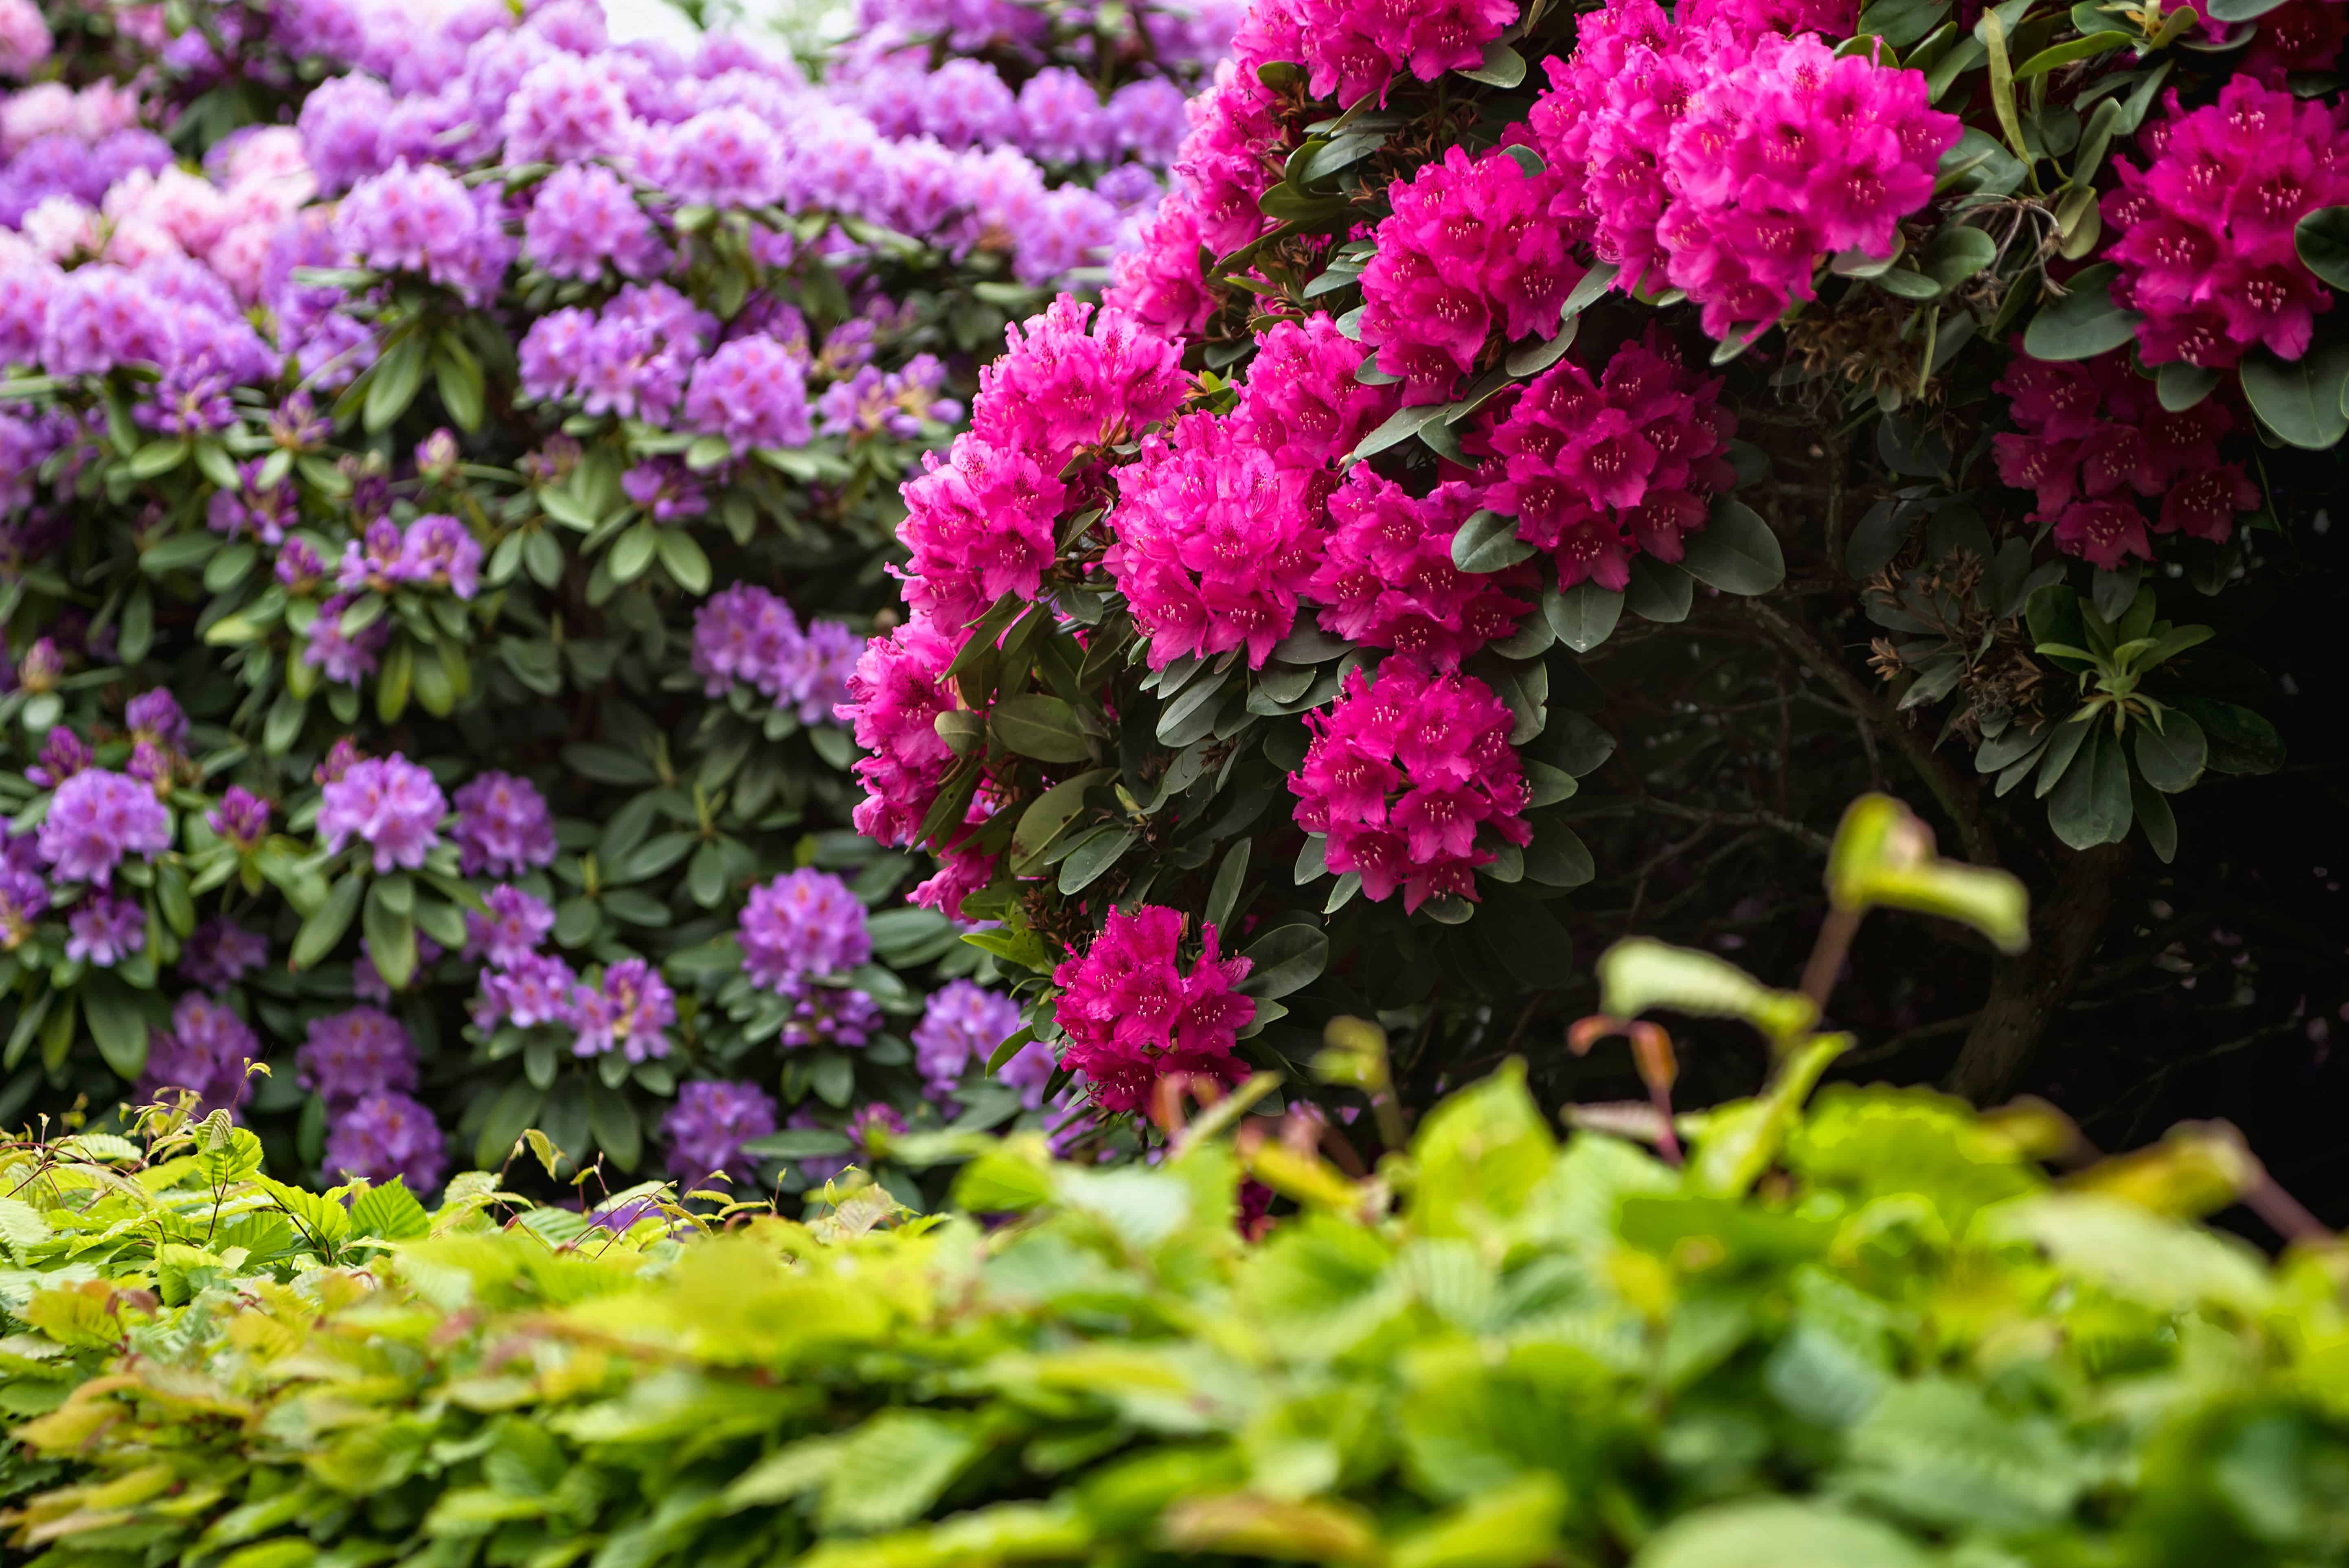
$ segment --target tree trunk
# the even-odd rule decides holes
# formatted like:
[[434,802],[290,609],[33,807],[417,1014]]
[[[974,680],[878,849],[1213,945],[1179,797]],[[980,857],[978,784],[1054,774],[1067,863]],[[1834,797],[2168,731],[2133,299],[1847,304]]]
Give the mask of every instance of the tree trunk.
[[1945,1082],[1949,1090],[1982,1106],[2002,1100],[2011,1093],[2056,1010],[2065,1002],[2098,944],[2112,909],[2116,884],[2133,855],[2130,844],[2099,845],[2074,855],[2061,872],[2053,898],[2037,913],[2032,949],[2018,956],[2000,959],[1993,970],[1991,993]]

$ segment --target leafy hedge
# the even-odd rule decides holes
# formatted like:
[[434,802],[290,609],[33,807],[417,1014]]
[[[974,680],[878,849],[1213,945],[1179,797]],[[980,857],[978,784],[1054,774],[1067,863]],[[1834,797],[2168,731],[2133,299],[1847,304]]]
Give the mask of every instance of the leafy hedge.
[[[851,1177],[805,1224],[749,1204],[710,1221],[647,1189],[625,1232],[502,1193],[490,1173],[460,1175],[430,1212],[398,1185],[309,1194],[258,1175],[258,1141],[221,1117],[140,1146],[94,1134],[2,1153],[0,1405],[23,1420],[5,1465],[11,1547],[47,1568],[487,1565],[1146,1563],[1196,1557],[1434,1568],[1635,1563],[1641,1568],[1978,1568],[2335,1563],[2349,1550],[2349,1256],[2319,1240],[2273,1264],[2193,1218],[2266,1182],[2226,1130],[2182,1129],[2159,1147],[2052,1180],[2040,1162],[2078,1141],[2058,1115],[2029,1105],[1982,1117],[1924,1090],[1812,1086],[1850,1038],[1808,1032],[1815,1006],[1699,953],[1628,943],[1602,960],[1610,1006],[1655,1068],[1670,1064],[1647,1007],[1744,1016],[1766,1026],[1775,1066],[1761,1097],[1677,1119],[1683,1165],[1640,1148],[1643,1108],[1568,1108],[1579,1130],[1561,1144],[1515,1062],[1430,1112],[1407,1147],[1357,1180],[1319,1158],[1313,1114],[1266,1115],[1267,1075],[1185,1120],[1162,1096],[1169,1153],[1154,1169],[1055,1162],[1041,1135],[950,1135],[961,1217],[916,1216]],[[1332,1029],[1323,1076],[1376,1089],[1385,1079],[1383,1037],[1353,1020]],[[1926,861],[1865,896],[1914,906],[1990,883]],[[1242,1234],[1244,1172],[1293,1202],[1259,1243]],[[1829,887],[1867,883],[1867,856],[1846,852]],[[1973,906],[1986,928],[2021,914],[1991,896]]]

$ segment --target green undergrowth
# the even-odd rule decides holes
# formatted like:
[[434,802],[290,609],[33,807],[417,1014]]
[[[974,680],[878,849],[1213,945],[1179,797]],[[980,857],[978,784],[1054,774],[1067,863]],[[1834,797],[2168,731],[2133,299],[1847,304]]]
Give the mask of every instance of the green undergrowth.
[[[2349,1550],[2349,1336],[2337,1253],[2302,1247],[2280,1264],[2177,1214],[2222,1201],[2226,1161],[2195,1136],[2054,1182],[2032,1157],[2054,1125],[2044,1114],[1983,1118],[1924,1092],[1806,1088],[1799,1067],[1761,1100],[1681,1119],[1687,1165],[1593,1130],[1559,1140],[1512,1068],[1451,1099],[1374,1177],[1352,1181],[1227,1100],[1178,1134],[1156,1168],[1055,1164],[1035,1135],[971,1144],[952,1216],[911,1216],[876,1189],[849,1190],[811,1223],[745,1208],[719,1222],[655,1211],[619,1236],[461,1176],[433,1212],[396,1185],[320,1198],[260,1178],[250,1136],[201,1124],[153,1157],[117,1138],[13,1146],[2,1162],[0,1398],[17,1425],[5,1471],[12,1557],[56,1568],[358,1568],[376,1563],[611,1568],[1279,1561],[1421,1568],[1635,1563],[1645,1568],[2334,1563]],[[1235,1192],[1245,1167],[1296,1202],[1260,1244],[1239,1235]]]

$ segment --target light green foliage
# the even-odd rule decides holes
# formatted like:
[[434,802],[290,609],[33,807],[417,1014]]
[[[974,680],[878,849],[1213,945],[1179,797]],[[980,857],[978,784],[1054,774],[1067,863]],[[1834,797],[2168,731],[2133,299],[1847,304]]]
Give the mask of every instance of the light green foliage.
[[[397,1187],[307,1195],[241,1169],[239,1135],[201,1125],[143,1153],[126,1140],[0,1150],[0,1401],[17,1439],[0,1465],[12,1554],[47,1568],[751,1568],[1284,1562],[1386,1568],[2285,1568],[2349,1554],[2349,1256],[2304,1249],[2277,1266],[2176,1213],[2209,1206],[2226,1162],[2190,1137],[2055,1183],[2033,1161],[2033,1128],[1922,1092],[1809,1087],[1837,1037],[1795,1042],[1762,1098],[1682,1120],[1686,1170],[1592,1131],[1561,1140],[1514,1067],[1453,1097],[1376,1175],[1353,1181],[1243,1117],[1199,1123],[1153,1169],[1058,1164],[1034,1133],[970,1143],[957,1201],[1009,1222],[913,1216],[865,1188],[806,1224],[747,1207],[722,1231],[670,1205],[618,1236],[460,1176],[437,1212]],[[1241,1239],[1235,1192],[1245,1169],[1299,1202],[1259,1244]]]

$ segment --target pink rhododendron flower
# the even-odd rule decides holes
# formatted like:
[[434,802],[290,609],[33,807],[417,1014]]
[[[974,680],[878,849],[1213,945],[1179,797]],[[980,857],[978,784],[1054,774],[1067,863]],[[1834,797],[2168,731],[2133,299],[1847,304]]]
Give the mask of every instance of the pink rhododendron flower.
[[1185,973],[1179,956],[1185,918],[1175,909],[1145,904],[1131,912],[1112,910],[1104,928],[1083,954],[1071,956],[1056,968],[1052,980],[1062,991],[1056,1015],[1068,1037],[1061,1065],[1084,1076],[1094,1104],[1112,1112],[1141,1109],[1157,1080],[1172,1072],[1200,1073],[1234,1084],[1246,1076],[1246,1067],[1232,1057],[1237,1030],[1254,1019],[1256,1004],[1234,989],[1253,966],[1246,957],[1221,957],[1215,925],[1202,926],[1199,955]]
[[2120,267],[2113,299],[2146,315],[2138,334],[2140,357],[2148,365],[2178,360],[2206,368],[2231,367],[2255,344],[2290,361],[2307,352],[2316,315],[2333,309],[2333,294],[2298,260],[2293,226],[2309,211],[2349,202],[2349,106],[2296,99],[2292,93],[2239,76],[2227,82],[2216,102],[2186,113],[2173,90],[2168,98],[2172,119],[2146,129],[2139,139],[2151,156],[2142,170],[2123,158],[2114,160],[2119,187],[2105,198],[2104,215],[2117,237],[2107,253]]
[[1569,232],[1548,216],[1557,179],[1549,172],[1531,176],[1508,151],[1496,150],[1473,159],[1456,145],[1390,192],[1393,211],[1377,229],[1378,250],[1363,273],[1362,343],[1377,351],[1380,370],[1405,379],[1405,403],[1445,402],[1496,330],[1503,339],[1553,336],[1558,330],[1560,307],[1583,270],[1568,256]]
[[1314,736],[1300,770],[1289,779],[1299,826],[1327,836],[1324,861],[1332,872],[1360,874],[1365,897],[1380,902],[1402,889],[1407,912],[1434,896],[1476,898],[1475,869],[1491,862],[1496,841],[1524,846],[1533,834],[1523,815],[1528,799],[1519,759],[1507,741],[1513,721],[1507,706],[1479,680],[1461,673],[1440,674],[1412,655],[1395,655],[1371,672],[1355,668],[1330,709],[1306,717]]
[[1178,420],[1170,437],[1147,437],[1138,459],[1119,472],[1120,499],[1110,518],[1115,538],[1102,562],[1131,605],[1136,623],[1151,638],[1149,661],[1156,668],[1183,655],[1208,656],[1245,646],[1249,667],[1260,667],[1294,623],[1300,595],[1311,579],[1322,534],[1306,476],[1278,469],[1268,452],[1242,439],[1229,422],[1204,413]]
[[[2015,429],[1992,438],[2000,479],[2010,487],[2033,491],[2036,504],[2025,521],[2053,526],[2057,547],[2108,571],[2152,554],[2149,535],[2178,532],[2220,543],[2230,537],[2237,515],[2258,508],[2261,492],[2239,463],[2222,459],[2220,442],[2238,424],[2223,397],[2215,394],[2181,411],[2162,408],[2151,382],[2132,370],[2127,351],[2117,350],[2083,362],[2050,363],[2029,358],[2017,339],[2006,372],[1992,387],[2008,397]],[[2149,518],[2138,497],[2156,508]]]
[[1628,584],[1630,556],[1642,552],[1670,562],[1682,559],[1684,535],[1705,525],[1711,495],[1730,488],[1735,477],[1723,452],[1735,422],[1717,403],[1720,382],[1691,371],[1647,343],[1630,342],[1617,349],[1599,384],[1570,359],[1555,366],[1481,420],[1476,444],[1492,454],[1484,504],[1516,518],[1519,537],[1552,552],[1562,587],[1590,580],[1619,593]]
[[1459,526],[1481,504],[1475,486],[1455,482],[1440,486],[1425,499],[1417,499],[1361,463],[1330,499],[1331,524],[1325,555],[1309,586],[1324,630],[1357,644],[1417,655],[1446,672],[1492,642],[1507,638],[1533,603],[1508,592],[1532,586],[1529,567],[1485,576],[1462,573],[1452,562],[1451,542]]

